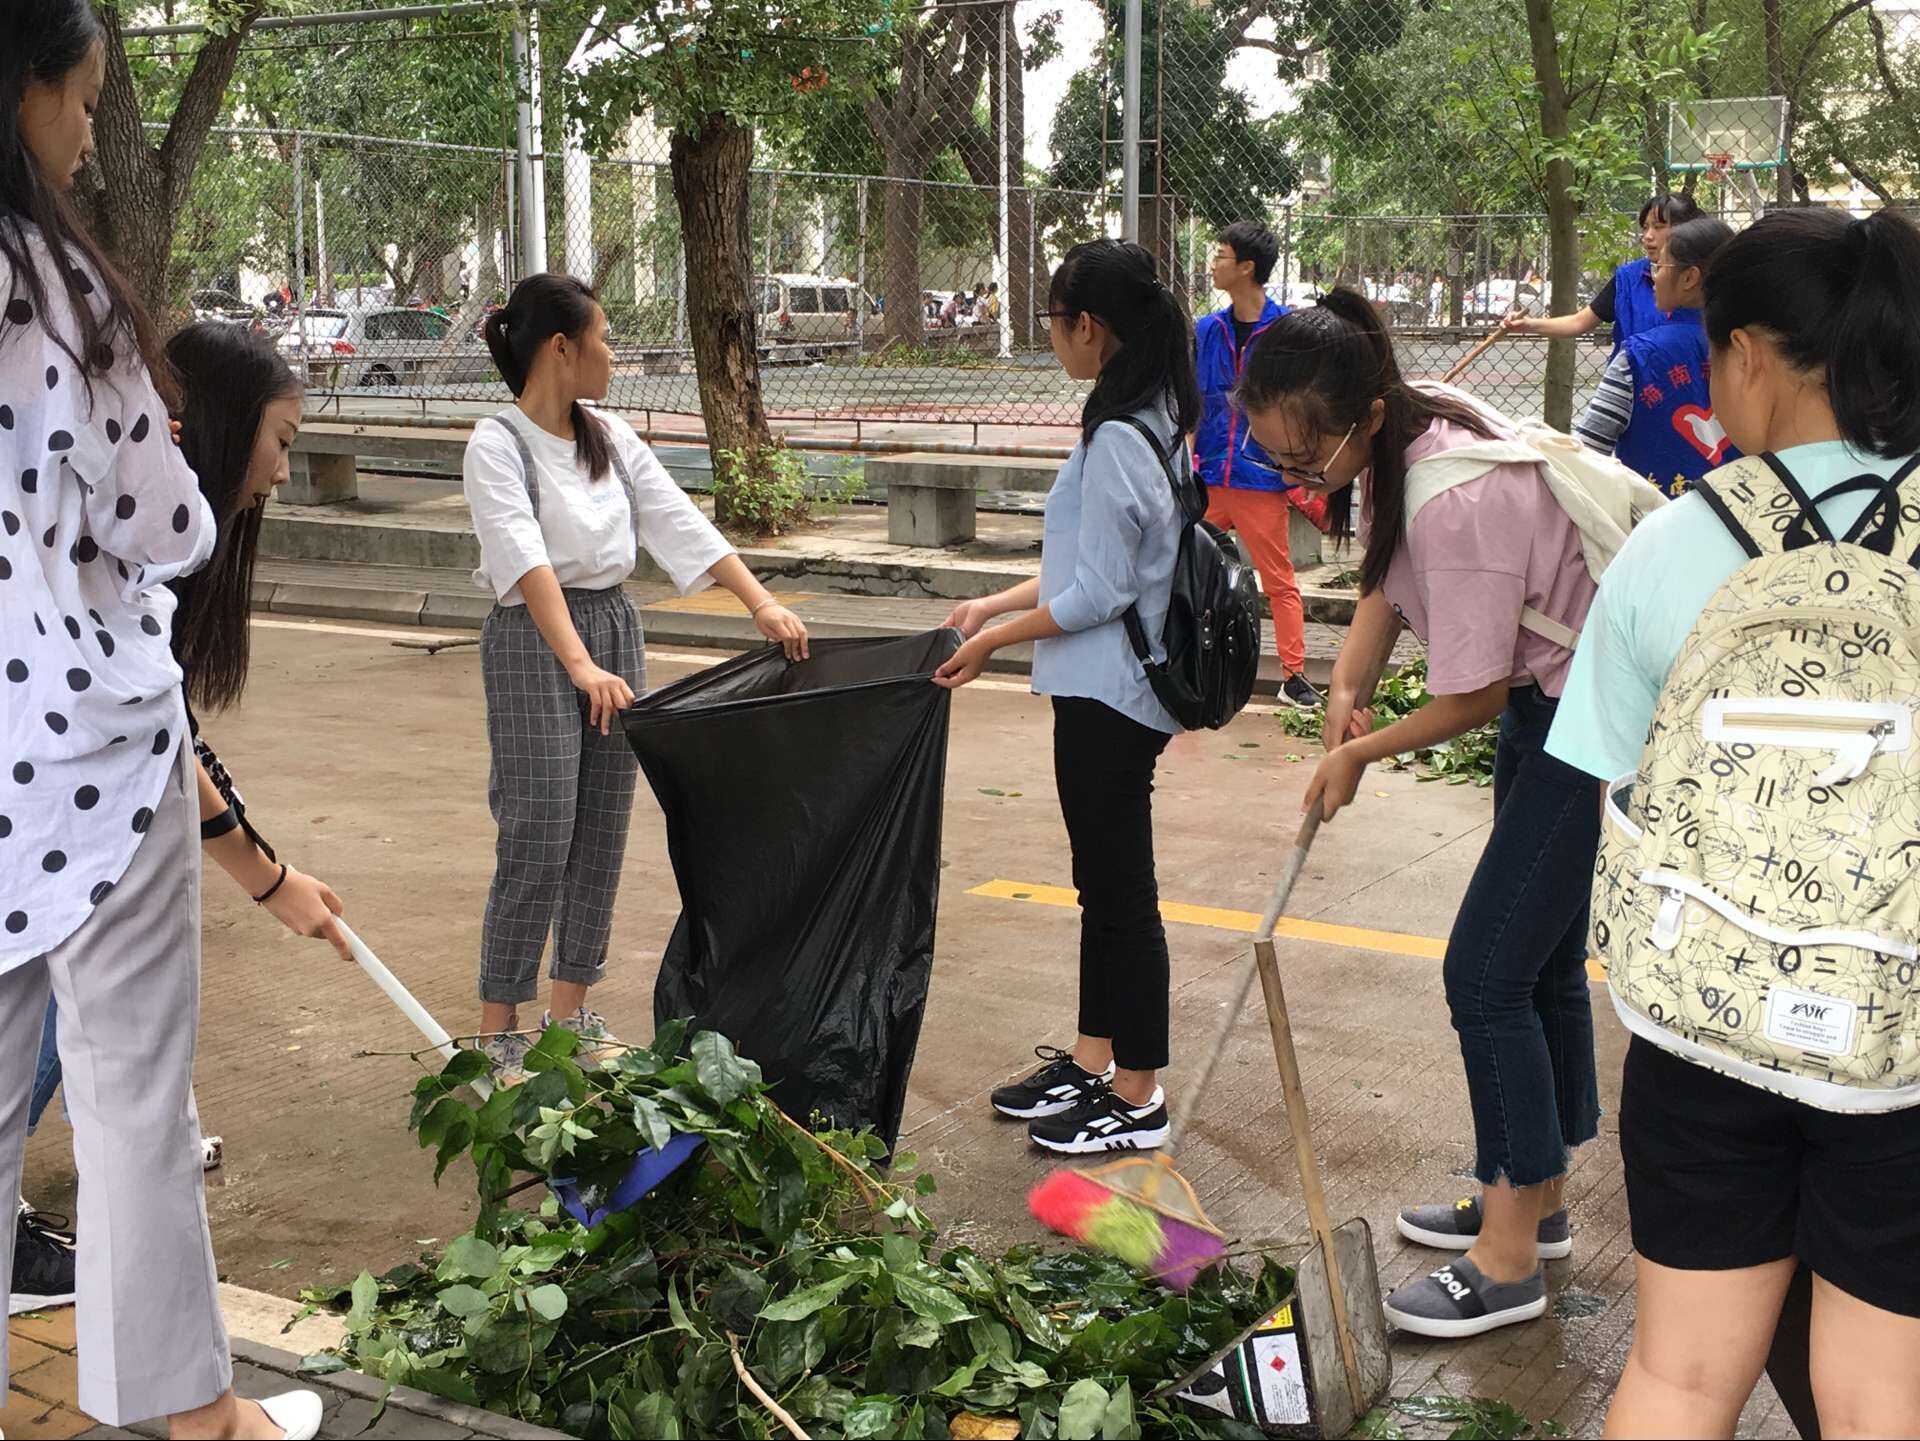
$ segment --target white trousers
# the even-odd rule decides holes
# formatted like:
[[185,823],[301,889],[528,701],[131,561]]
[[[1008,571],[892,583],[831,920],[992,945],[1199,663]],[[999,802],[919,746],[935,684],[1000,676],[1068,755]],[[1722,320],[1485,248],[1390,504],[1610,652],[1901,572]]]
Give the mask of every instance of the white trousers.
[[[77,1329],[80,1408],[106,1424],[123,1425],[207,1405],[231,1386],[230,1350],[220,1308],[199,1163],[200,1129],[191,1087],[199,1007],[201,852],[191,750],[184,746],[129,869],[77,932],[50,953],[0,974],[0,1183],[18,1193],[30,1089],[49,986],[59,1008],[58,1043],[78,1173]],[[0,1225],[0,1274],[10,1274],[15,1227]],[[6,1375],[4,1341],[0,1339],[0,1386]]]

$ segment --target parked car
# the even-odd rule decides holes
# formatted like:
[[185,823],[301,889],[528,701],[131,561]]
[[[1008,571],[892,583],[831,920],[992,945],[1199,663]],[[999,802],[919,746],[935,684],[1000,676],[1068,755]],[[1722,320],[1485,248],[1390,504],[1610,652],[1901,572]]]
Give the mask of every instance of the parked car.
[[862,303],[871,322],[881,314],[870,298],[862,295],[856,283],[848,279],[804,274],[778,274],[756,277],[755,288],[761,349],[763,355],[776,348],[795,347],[810,356],[853,344],[857,333],[856,316]]
[[477,383],[497,380],[497,372],[483,343],[473,334],[462,336],[445,345],[452,327],[448,318],[435,312],[399,307],[364,310],[308,308],[277,341],[280,351],[297,367],[303,364],[310,384],[322,388],[392,388],[404,385]]

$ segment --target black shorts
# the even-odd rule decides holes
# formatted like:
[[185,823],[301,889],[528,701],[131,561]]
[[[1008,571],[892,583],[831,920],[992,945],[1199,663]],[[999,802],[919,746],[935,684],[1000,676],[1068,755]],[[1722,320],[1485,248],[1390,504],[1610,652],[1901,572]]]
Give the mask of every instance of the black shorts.
[[1836,1114],[1768,1092],[1682,1059],[1636,1036],[1627,1051],[1620,1115],[1620,1138],[1634,1248],[1647,1260],[1673,1269],[1703,1271],[1751,1267],[1794,1257],[1843,1292],[1883,1310],[1920,1317],[1920,1107],[1873,1115]]

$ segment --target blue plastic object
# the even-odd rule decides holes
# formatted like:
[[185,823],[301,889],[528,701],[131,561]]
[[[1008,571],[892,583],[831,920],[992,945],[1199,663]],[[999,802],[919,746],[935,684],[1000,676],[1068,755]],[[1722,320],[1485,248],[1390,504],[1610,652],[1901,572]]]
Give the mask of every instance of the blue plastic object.
[[683,1164],[703,1142],[703,1137],[687,1133],[675,1133],[663,1150],[645,1149],[637,1155],[627,1175],[615,1186],[605,1204],[590,1209],[574,1180],[558,1178],[551,1179],[550,1188],[565,1210],[579,1222],[590,1228],[599,1224],[610,1215],[630,1208]]

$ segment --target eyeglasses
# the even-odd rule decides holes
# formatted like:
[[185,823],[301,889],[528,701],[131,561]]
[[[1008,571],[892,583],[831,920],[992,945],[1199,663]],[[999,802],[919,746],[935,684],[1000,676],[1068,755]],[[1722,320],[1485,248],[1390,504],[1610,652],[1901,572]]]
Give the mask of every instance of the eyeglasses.
[[1071,312],[1064,312],[1051,309],[1042,309],[1035,312],[1035,318],[1040,322],[1042,329],[1049,329],[1051,319],[1058,318],[1071,320],[1075,315]]
[[[1299,483],[1310,486],[1326,486],[1331,484],[1325,468],[1313,470],[1277,462],[1274,468],[1281,474],[1292,478]],[[1344,435],[1333,453],[1328,458],[1324,466],[1330,467],[1339,456],[1357,427],[1357,421]]]

